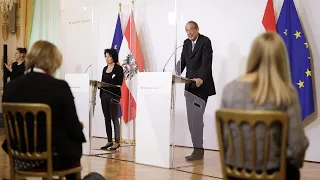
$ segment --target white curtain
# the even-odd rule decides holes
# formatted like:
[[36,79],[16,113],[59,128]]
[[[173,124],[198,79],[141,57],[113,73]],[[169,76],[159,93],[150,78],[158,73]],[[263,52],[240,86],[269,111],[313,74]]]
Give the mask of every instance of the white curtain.
[[[58,0],[35,0],[34,14],[33,21],[29,45],[30,49],[34,43],[39,40],[46,40],[54,44],[59,48],[60,46],[60,1]],[[59,69],[56,74],[56,77],[59,77]]]
[[60,39],[60,1],[58,0],[35,0],[35,5],[33,22],[32,27],[31,36],[29,44],[30,46],[28,47],[31,47],[33,43],[39,40],[46,40],[54,44],[58,47],[59,47]]

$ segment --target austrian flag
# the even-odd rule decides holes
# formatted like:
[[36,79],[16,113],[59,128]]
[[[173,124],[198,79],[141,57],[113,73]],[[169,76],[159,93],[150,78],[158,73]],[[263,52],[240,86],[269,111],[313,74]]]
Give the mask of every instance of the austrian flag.
[[137,94],[136,90],[137,82],[137,73],[143,71],[143,61],[141,53],[137,34],[134,19],[132,11],[125,30],[124,36],[119,54],[119,58],[120,64],[123,67],[125,80],[121,88],[122,95],[121,104],[123,115],[124,122],[127,123],[132,120],[136,117],[136,100]]

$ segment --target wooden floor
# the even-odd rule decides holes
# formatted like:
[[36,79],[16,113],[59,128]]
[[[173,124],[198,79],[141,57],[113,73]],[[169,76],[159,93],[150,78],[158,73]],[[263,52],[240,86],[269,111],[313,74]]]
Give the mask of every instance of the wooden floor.
[[[189,155],[193,149],[185,148],[175,148],[174,154],[175,158],[175,164],[174,162],[175,169],[171,170],[141,165],[134,163],[134,146],[124,145],[125,146],[120,148],[119,152],[114,153],[97,150],[93,150],[92,152],[95,156],[83,156],[81,161],[83,169],[82,174],[83,177],[91,172],[97,172],[103,175],[108,180],[131,180],[135,179],[140,180],[181,180],[217,180],[222,178],[218,152],[214,151],[205,151],[205,159],[202,161],[196,161],[191,163],[184,161],[184,156]],[[305,162],[302,170],[301,171],[302,180],[315,180],[320,179],[320,164],[316,163]],[[7,156],[0,147],[0,179],[10,179],[9,161]],[[93,140],[93,149],[98,149],[106,141],[103,139],[97,139],[99,138]],[[4,129],[0,129],[0,146],[4,139]]]

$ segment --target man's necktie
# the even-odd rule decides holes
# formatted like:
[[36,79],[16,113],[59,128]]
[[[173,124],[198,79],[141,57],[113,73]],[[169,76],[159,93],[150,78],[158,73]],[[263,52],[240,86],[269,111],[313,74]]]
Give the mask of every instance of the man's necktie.
[[193,51],[196,44],[197,43],[192,42],[192,51]]

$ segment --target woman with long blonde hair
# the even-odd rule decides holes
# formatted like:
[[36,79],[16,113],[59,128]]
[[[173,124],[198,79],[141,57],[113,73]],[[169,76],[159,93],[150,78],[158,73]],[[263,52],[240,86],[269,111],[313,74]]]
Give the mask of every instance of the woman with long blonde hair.
[[[249,55],[246,74],[238,78],[225,86],[223,92],[221,107],[231,109],[254,110],[277,110],[286,112],[289,118],[288,127],[287,158],[287,179],[291,180],[300,179],[300,174],[299,170],[303,165],[304,156],[308,145],[308,140],[305,135],[301,121],[300,104],[297,91],[291,82],[287,51],[286,47],[282,39],[277,33],[271,32],[267,32],[257,37],[254,41]],[[271,143],[270,146],[269,158],[267,164],[268,170],[276,172],[279,168],[279,157],[281,144]],[[257,142],[256,146],[257,148],[256,152],[263,152],[263,147],[265,128],[261,124],[254,127],[257,128],[256,135]],[[251,153],[250,147],[245,148],[245,157],[247,157],[245,161],[246,169],[253,169],[252,165]],[[274,133],[270,138],[270,142],[281,142],[280,138],[281,132],[279,128],[270,130]],[[263,170],[263,153],[257,153],[256,157],[257,161],[255,170]],[[250,128],[243,127],[244,131],[243,133],[244,141],[251,142],[250,132],[244,132]],[[226,164],[232,165],[230,150],[226,148]],[[232,133],[233,139],[239,139],[237,133]],[[236,162],[236,167],[241,168],[241,162]],[[235,150],[240,149],[238,146],[239,143],[235,143]],[[226,134],[224,134],[224,139],[227,140]],[[238,131],[235,127],[234,131]]]

